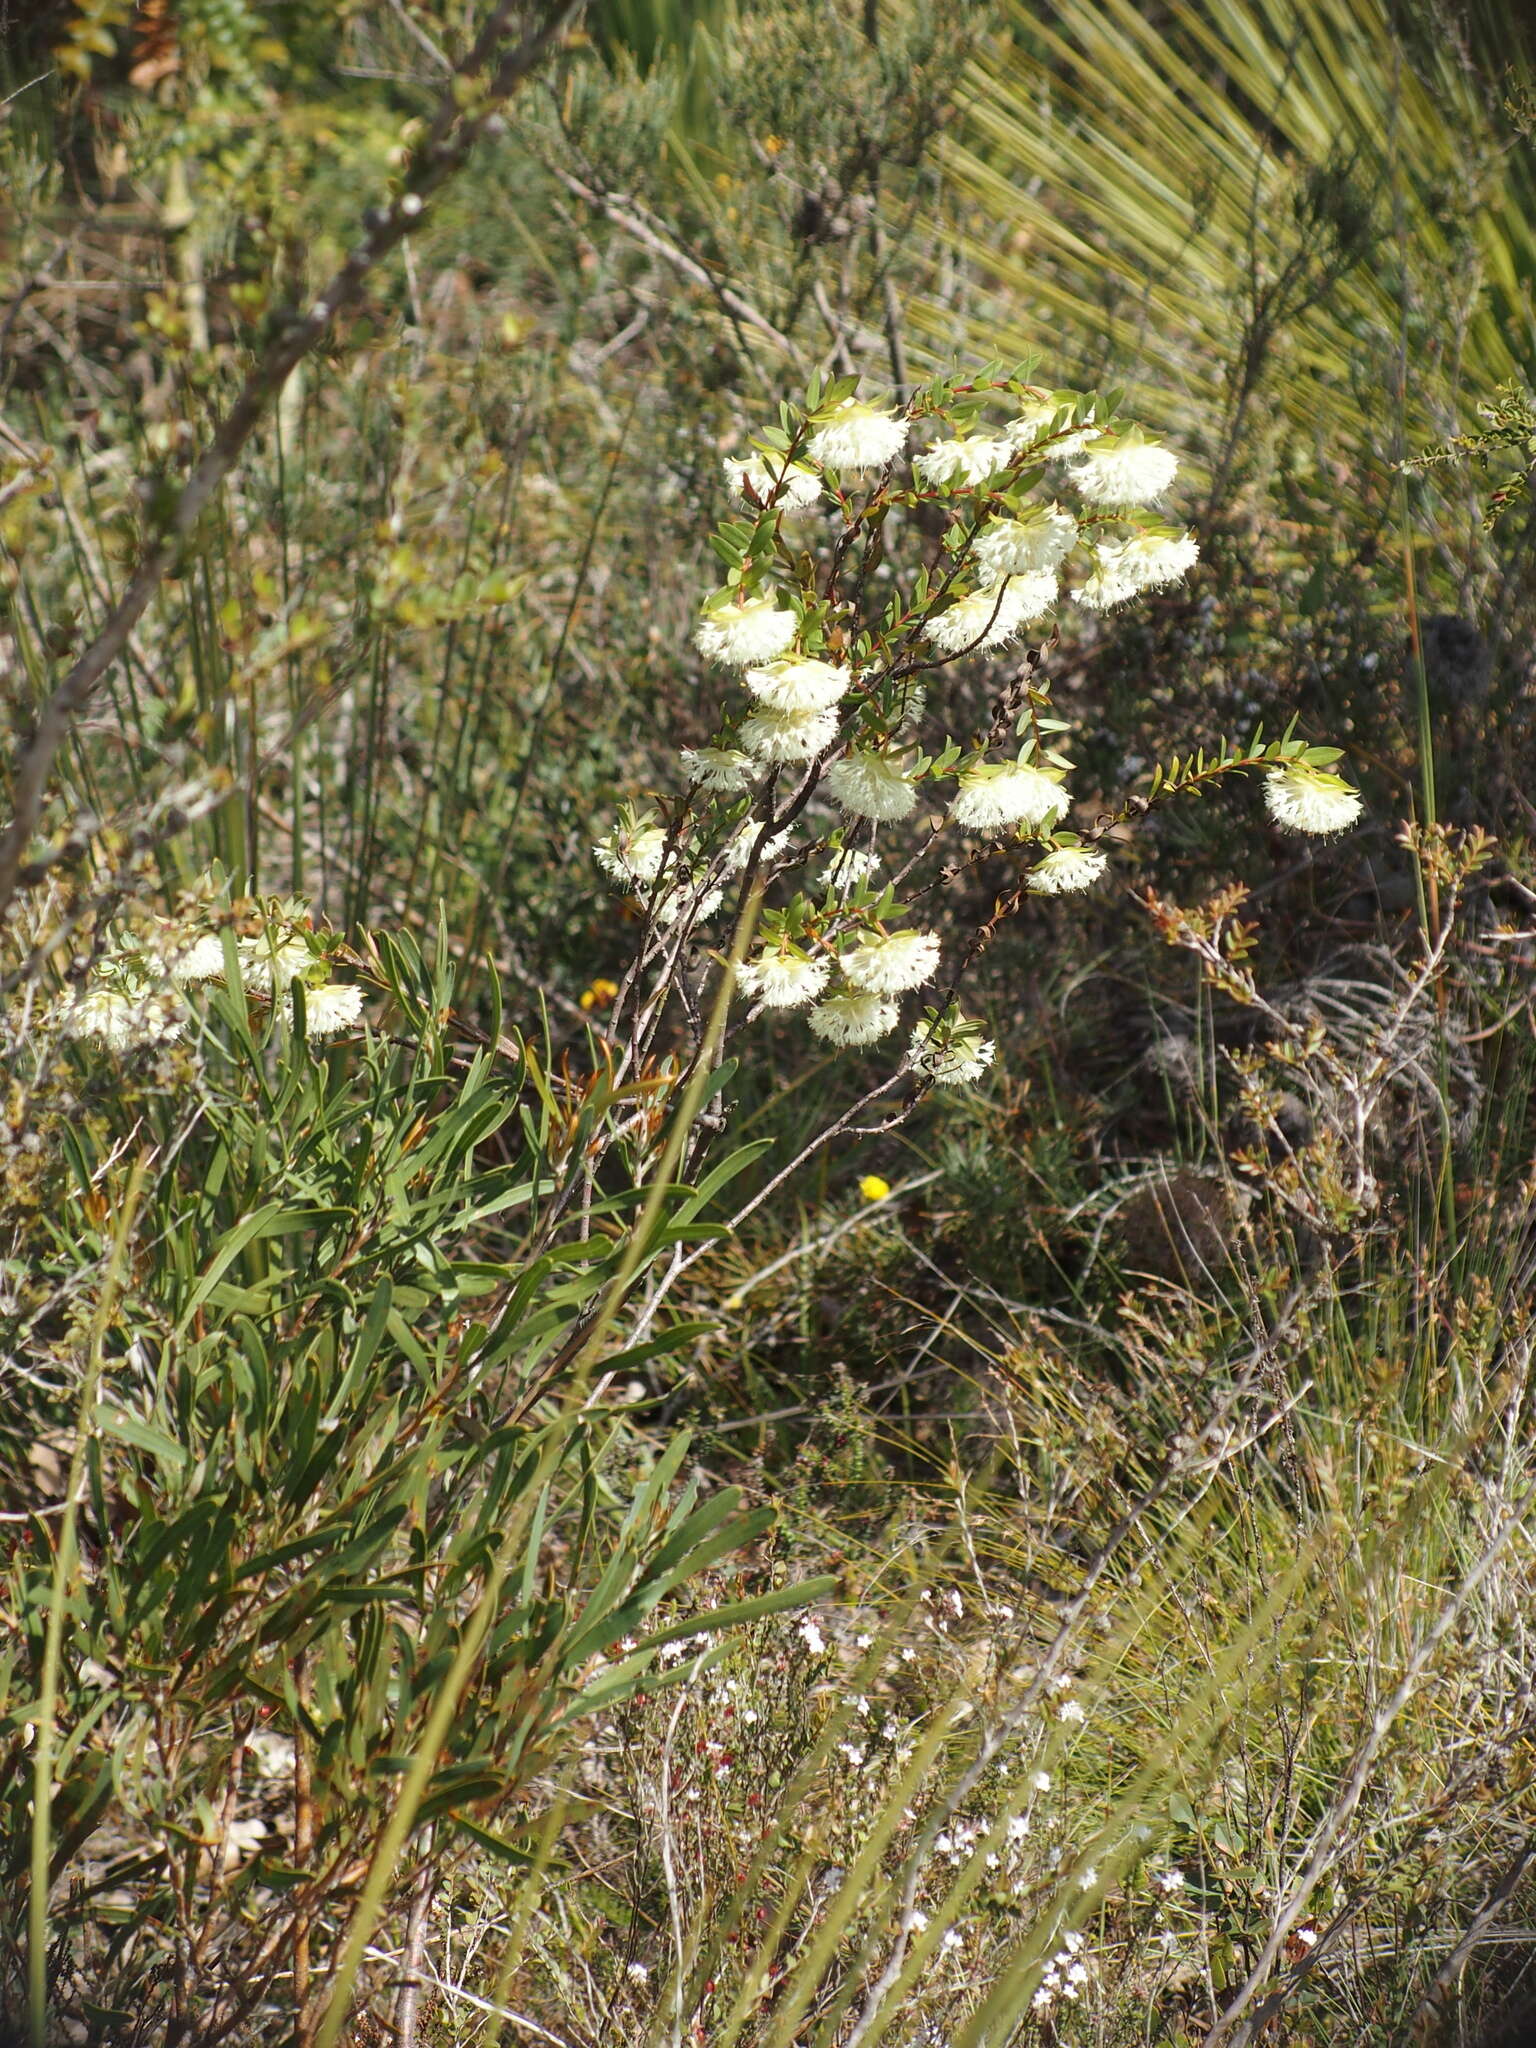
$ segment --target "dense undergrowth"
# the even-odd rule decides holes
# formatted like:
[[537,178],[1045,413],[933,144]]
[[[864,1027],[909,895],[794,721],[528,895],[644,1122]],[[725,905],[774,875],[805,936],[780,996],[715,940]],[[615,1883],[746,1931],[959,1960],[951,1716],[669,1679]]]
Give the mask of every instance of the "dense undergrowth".
[[[1476,11],[1221,4],[1143,9],[654,3],[584,9],[273,401],[61,747],[3,929],[0,1275],[0,2032],[91,2043],[920,2043],[1471,2042],[1523,2001],[1532,1892],[1531,1362],[1536,1163],[1531,826],[1529,79]],[[644,886],[613,890],[591,846],[638,793],[683,816],[677,749],[710,744],[723,700],[691,642],[730,504],[721,466],[817,376],[943,406],[955,368],[1006,354],[1051,388],[1124,386],[1183,461],[1168,504],[1199,533],[1199,569],[1116,610],[1064,602],[1018,649],[976,647],[941,685],[958,735],[1028,702],[1072,726],[1071,831],[1111,858],[1094,894],[1042,896],[967,841],[921,912],[969,962],[961,995],[998,1050],[970,1089],[911,1087],[877,1116],[847,1113],[895,1062],[713,1000],[757,903],[667,953]],[[439,92],[484,18],[458,5],[346,10],[60,1],[8,47],[0,523],[8,807],[45,702],[96,635],[247,372],[416,172]],[[1283,834],[1251,781],[1149,809],[1154,767],[1297,719],[1297,742],[1342,744],[1366,814],[1338,839]],[[954,506],[894,483],[868,519],[846,631],[868,633]],[[792,526],[774,573],[811,609],[838,545],[832,524]],[[806,849],[846,827],[811,806]]]

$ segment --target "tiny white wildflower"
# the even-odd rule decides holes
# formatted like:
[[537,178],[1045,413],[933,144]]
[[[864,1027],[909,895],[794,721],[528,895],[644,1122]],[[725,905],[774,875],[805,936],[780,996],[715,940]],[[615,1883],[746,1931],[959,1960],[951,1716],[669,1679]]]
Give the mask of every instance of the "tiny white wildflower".
[[895,995],[915,987],[929,979],[939,965],[940,941],[931,934],[917,931],[903,931],[886,934],[868,934],[839,957],[839,968],[850,987],[873,995]]
[[821,993],[829,977],[830,965],[826,959],[813,959],[793,950],[765,947],[753,961],[743,963],[737,970],[737,985],[748,997],[757,997],[767,1008],[798,1008],[812,1003]]
[[737,502],[747,506],[772,504],[777,510],[794,511],[807,509],[818,502],[822,493],[821,481],[814,472],[799,462],[787,463],[781,454],[768,457],[755,453],[743,458],[726,457],[723,465],[729,489]]
[[305,1034],[311,1040],[335,1035],[358,1021],[363,1004],[363,990],[357,985],[331,983],[304,990]]
[[978,763],[961,771],[957,794],[951,807],[951,819],[960,826],[985,831],[1016,827],[1022,832],[1030,832],[1052,824],[1067,811],[1069,798],[1058,780],[1027,762],[1018,760],[999,763]]
[[166,947],[166,968],[172,980],[179,985],[189,985],[220,977],[224,974],[224,949],[220,937],[212,932],[192,937],[178,948]]
[[959,1929],[952,1927],[945,1931],[941,1939],[941,1949],[945,1951],[954,1951],[963,1945],[964,1937]]
[[936,442],[913,458],[913,470],[920,482],[929,488],[941,488],[947,485],[977,487],[1008,466],[1012,458],[1012,451],[1007,440],[979,435],[967,435]]
[[1054,504],[1034,508],[1015,518],[991,518],[980,530],[973,549],[978,574],[990,584],[1006,577],[1035,575],[1055,571],[1076,542],[1078,527],[1072,515]]
[[1059,1709],[1059,1718],[1064,1722],[1080,1724],[1086,1722],[1086,1711],[1078,1700],[1066,1700]]
[[1079,466],[1070,472],[1070,480],[1090,503],[1114,507],[1140,505],[1160,496],[1170,486],[1179,466],[1174,454],[1132,428],[1119,435],[1107,436],[1084,449]]
[[1091,887],[1104,873],[1108,864],[1108,856],[1098,848],[1080,845],[1068,846],[1057,846],[1047,852],[1026,877],[1026,887],[1034,893],[1049,894],[1075,893]]
[[1031,1775],[1030,1784],[1032,1789],[1041,1793],[1049,1792],[1051,1788],[1051,1778],[1045,1770],[1038,1770]]
[[681,750],[680,759],[690,781],[708,792],[735,793],[746,787],[754,767],[752,757],[740,749],[710,746]]
[[258,937],[243,939],[239,946],[241,978],[247,991],[269,996],[275,986],[279,993],[285,993],[294,978],[304,976],[314,957],[309,947],[302,938],[292,935],[279,939],[270,931]]
[[846,847],[834,856],[819,873],[821,883],[838,894],[849,894],[862,882],[868,881],[877,874],[880,866],[880,859],[875,853]]
[[[909,1047],[909,1060],[914,1070],[941,1085],[965,1085],[977,1080],[995,1058],[995,1043],[981,1036],[979,1026],[955,1012],[948,1017],[921,1022],[914,1030]],[[962,1611],[955,1596],[957,1603],[952,1610],[957,1618]]]
[[1060,1691],[1070,1689],[1075,1683],[1074,1675],[1069,1671],[1059,1671],[1052,1674],[1048,1680],[1048,1685],[1051,1690]]
[[636,1984],[643,1985],[648,1981],[649,1973],[648,1967],[638,1961],[632,1961],[627,1965],[626,1972],[627,1977]]
[[1173,1894],[1184,1888],[1186,1882],[1184,1874],[1181,1869],[1171,1867],[1156,1871],[1153,1875],[1153,1881],[1159,1890],[1166,1894]]
[[1080,1875],[1078,1881],[1078,1888],[1084,1892],[1092,1891],[1098,1885],[1098,1872],[1095,1866],[1087,1866]]
[[613,881],[629,885],[653,882],[658,876],[667,844],[667,832],[655,822],[653,813],[645,812],[628,821],[622,820],[608,834],[593,843],[593,853],[600,867]]
[[716,886],[700,889],[698,876],[685,874],[679,877],[670,877],[667,885],[652,907],[652,913],[657,924],[663,927],[671,926],[684,916],[701,920],[711,917],[720,909],[724,899],[724,888]]
[[795,612],[778,607],[771,595],[740,600],[728,599],[709,608],[696,631],[694,642],[707,659],[728,667],[743,668],[775,659],[790,647],[800,626]]
[[[721,851],[726,871],[732,875],[744,871],[762,832],[762,820],[748,817]],[[777,860],[791,848],[794,842],[793,826],[771,835],[764,843],[759,858],[760,867]]]
[[295,1758],[295,1746],[292,1739],[270,1729],[257,1729],[247,1738],[245,1746],[259,1777],[266,1780],[278,1780],[292,1776]]
[[1296,833],[1325,836],[1341,832],[1358,820],[1364,807],[1358,792],[1336,774],[1298,762],[1267,771],[1265,782],[1265,800],[1272,819],[1284,829]]
[[1144,591],[1183,580],[1200,556],[1194,536],[1187,531],[1173,536],[1142,531],[1122,540],[1099,540],[1094,547],[1092,570],[1072,592],[1074,599],[1092,609],[1107,610]]
[[[1015,451],[1032,448],[1050,434],[1058,415],[1066,408],[1054,398],[1045,398],[1029,405],[1004,430],[1004,437]],[[1066,459],[1078,454],[1098,437],[1098,430],[1085,422],[1083,426],[1052,439],[1049,446],[1041,450],[1042,459]],[[1086,419],[1091,422],[1091,409]]]
[[955,656],[962,652],[984,652],[1011,641],[1026,625],[1043,617],[1057,597],[1058,581],[1054,572],[1042,572],[993,582],[960,599],[923,625],[924,635],[942,655]]
[[851,679],[848,670],[828,661],[802,656],[791,656],[768,665],[748,668],[742,678],[749,693],[771,709],[784,712],[823,712],[831,710],[845,695]]
[[808,1617],[799,1622],[798,1632],[807,1649],[812,1656],[819,1656],[825,1653],[826,1647],[825,1640],[815,1619]]
[[167,1043],[183,1035],[184,1019],[173,998],[164,992],[132,994],[100,984],[77,995],[74,1000],[61,1007],[58,1016],[60,1027],[69,1038],[95,1038],[113,1052],[122,1053]]
[[813,430],[806,451],[813,462],[838,472],[856,474],[883,467],[900,453],[908,440],[908,422],[851,397],[843,400],[825,421]]
[[849,991],[828,997],[812,1011],[808,1021],[813,1032],[831,1044],[842,1046],[855,1046],[872,1042],[894,1030],[898,1019],[897,1007],[894,1002],[869,993]]
[[831,712],[787,712],[765,709],[744,720],[738,735],[742,744],[755,759],[764,763],[779,763],[809,760],[832,744],[837,736],[837,720]]
[[829,795],[850,815],[890,823],[908,816],[917,803],[917,787],[895,762],[874,749],[856,748],[829,766],[824,785]]
[[926,1930],[929,1924],[929,1916],[920,1909],[914,1907],[909,1913],[906,1924],[908,1932],[916,1932],[920,1933]]

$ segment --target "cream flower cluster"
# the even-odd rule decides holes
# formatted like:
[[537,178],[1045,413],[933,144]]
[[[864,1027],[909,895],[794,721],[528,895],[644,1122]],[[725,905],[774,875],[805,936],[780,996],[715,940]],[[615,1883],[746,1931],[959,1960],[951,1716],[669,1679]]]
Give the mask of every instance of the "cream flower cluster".
[[810,1009],[809,1028],[829,1044],[856,1047],[890,1034],[900,1016],[896,998],[933,978],[940,960],[940,944],[935,934],[919,931],[863,930],[848,945],[811,952],[785,939],[769,940],[737,972],[737,988],[769,1009]]
[[[161,919],[147,937],[138,933],[120,935],[105,949],[92,982],[56,1003],[50,1017],[63,1036],[90,1041],[118,1055],[159,1047],[187,1037],[196,1017],[188,997],[193,990],[225,981],[225,943],[217,931],[192,922]],[[295,979],[302,984],[305,1032],[312,1041],[332,1037],[360,1022],[364,992],[359,986],[329,981],[323,947],[308,927],[302,905],[271,906],[259,931],[236,939],[237,976],[246,993],[286,1016],[284,1001]]]
[[[706,917],[722,903],[722,886],[760,850],[764,869],[780,874],[799,857],[788,827],[763,844],[763,818],[785,807],[831,839],[830,861],[782,913],[769,911],[758,950],[736,970],[739,992],[765,1011],[801,1012],[829,1046],[863,1046],[897,1029],[900,999],[938,975],[940,943],[933,933],[891,928],[906,914],[885,885],[877,834],[920,813],[926,788],[953,775],[947,824],[963,833],[1036,842],[1018,880],[1036,897],[1081,894],[1107,874],[1107,851],[1063,828],[1071,807],[1044,684],[1015,682],[999,699],[1023,745],[1012,755],[1000,746],[1001,723],[980,748],[945,736],[930,755],[924,704],[931,673],[954,659],[993,654],[1050,619],[1064,595],[1100,613],[1183,581],[1201,558],[1196,537],[1155,510],[1179,474],[1176,454],[1078,394],[981,381],[972,387],[938,383],[904,412],[853,396],[850,383],[811,393],[801,427],[790,416],[725,464],[726,481],[742,514],[721,527],[714,544],[727,566],[727,588],[710,599],[694,633],[700,654],[739,681],[744,699],[711,743],[682,750],[688,805],[675,825],[627,805],[595,848],[599,865],[662,923]],[[1359,814],[1359,796],[1323,766],[1324,753],[1274,764],[1264,786],[1270,816],[1288,831],[1338,832]],[[927,1012],[911,1034],[900,1070],[932,1084],[975,1081],[995,1055],[979,1026],[953,1009]],[[851,598],[839,577],[887,574],[871,541],[912,528],[904,513],[947,500],[950,525],[916,592],[894,579],[878,624],[868,582]],[[844,522],[823,590],[802,533],[784,523],[826,505]],[[1004,425],[979,418],[980,403],[1009,391],[1018,413]],[[903,462],[916,424],[935,417],[949,424]],[[1051,464],[1055,495],[1036,489]]]
[[982,1036],[978,1024],[954,1011],[943,1017],[931,1015],[915,1028],[908,1049],[908,1062],[917,1074],[940,1085],[965,1085],[975,1082],[995,1058],[995,1042]]
[[1340,777],[1320,767],[1295,762],[1267,770],[1265,780],[1265,799],[1270,816],[1284,830],[1300,834],[1327,836],[1344,831],[1360,817],[1364,806],[1358,792]]

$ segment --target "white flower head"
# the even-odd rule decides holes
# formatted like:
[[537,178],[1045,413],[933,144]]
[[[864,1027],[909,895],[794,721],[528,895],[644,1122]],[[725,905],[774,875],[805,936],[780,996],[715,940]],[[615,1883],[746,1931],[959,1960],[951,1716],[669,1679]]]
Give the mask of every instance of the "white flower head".
[[246,990],[269,997],[275,988],[279,994],[285,993],[294,977],[303,978],[314,959],[313,951],[303,938],[291,932],[280,937],[276,928],[269,927],[261,936],[241,940],[239,946],[241,978]]
[[[744,870],[762,831],[762,821],[750,817],[743,822],[722,851],[727,874],[738,874]],[[761,849],[760,865],[771,863],[791,849],[794,843],[793,825],[768,838]]]
[[976,1081],[995,1058],[996,1044],[982,1035],[980,1025],[952,1010],[947,1016],[926,1019],[914,1029],[907,1054],[913,1070],[942,1085],[963,1085]]
[[1042,572],[995,581],[962,598],[923,625],[924,634],[942,655],[953,656],[964,652],[983,652],[1008,643],[1027,625],[1043,617],[1057,597],[1058,580],[1054,572]]
[[939,941],[933,934],[916,931],[901,931],[886,934],[868,933],[840,956],[838,964],[844,979],[851,988],[874,995],[895,995],[918,986],[929,979],[937,969],[941,950]]
[[[1057,418],[1066,408],[1065,403],[1052,398],[1046,398],[1026,406],[1016,419],[1004,429],[1004,437],[1015,452],[1028,450],[1049,436]],[[1079,454],[1098,437],[1099,431],[1086,423],[1083,427],[1063,434],[1040,450],[1042,459],[1065,459]],[[1086,418],[1091,422],[1091,408]]]
[[791,656],[767,666],[747,668],[742,681],[752,695],[771,709],[786,712],[823,712],[832,709],[845,694],[851,681],[849,670],[834,663],[804,656]]
[[1184,579],[1199,558],[1199,548],[1192,534],[1186,531],[1176,535],[1142,532],[1123,540],[1103,540],[1096,543],[1092,570],[1072,593],[1077,601],[1093,609],[1107,610],[1148,589],[1161,588]]
[[67,1037],[96,1039],[110,1051],[120,1054],[167,1043],[183,1035],[185,1018],[174,996],[167,991],[130,992],[99,983],[60,1008],[59,1025]]
[[773,660],[790,648],[799,629],[799,619],[793,610],[779,607],[771,595],[739,600],[728,598],[708,609],[695,634],[695,644],[707,659],[728,667],[742,668]]
[[1171,451],[1147,439],[1134,427],[1122,434],[1107,436],[1082,450],[1081,464],[1070,473],[1070,479],[1088,502],[1113,508],[1145,504],[1166,492],[1178,469],[1178,461]]
[[167,974],[179,986],[189,986],[220,977],[224,974],[224,948],[219,934],[210,932],[194,933],[173,927],[162,935],[159,949]]
[[1049,506],[1031,507],[1018,517],[989,519],[977,535],[973,551],[978,573],[991,584],[1006,576],[1022,577],[1056,570],[1076,542],[1079,527],[1072,515],[1053,503]]
[[1022,760],[998,763],[980,763],[961,771],[957,794],[951,807],[951,818],[958,826],[993,832],[1015,826],[1022,832],[1036,831],[1051,824],[1065,814],[1070,800],[1059,780]]
[[838,472],[856,474],[884,467],[901,452],[907,441],[909,426],[906,420],[850,397],[843,400],[811,434],[806,451],[813,462]]
[[891,823],[909,815],[917,803],[917,786],[890,757],[872,748],[852,748],[848,754],[830,765],[825,778],[826,791],[848,815]]
[[809,760],[833,744],[837,735],[837,720],[830,711],[782,711],[765,708],[743,722],[738,735],[743,747],[760,763],[777,763]]
[[746,996],[758,998],[769,1009],[791,1009],[803,1007],[815,1001],[824,988],[829,977],[830,965],[825,959],[813,959],[794,949],[765,946],[752,961],[743,963],[737,970],[737,986]]
[[755,453],[743,458],[725,457],[724,469],[730,491],[737,502],[749,507],[773,505],[776,510],[794,511],[807,509],[819,502],[822,492],[821,479],[811,470],[799,462],[787,463],[782,455],[766,456]]
[[815,1619],[807,1616],[798,1625],[797,1631],[811,1656],[822,1656],[826,1650],[825,1640]]
[[1297,761],[1267,771],[1264,796],[1271,816],[1282,829],[1301,834],[1324,836],[1344,831],[1360,817],[1364,806],[1358,792],[1335,773]]
[[1006,439],[969,434],[938,442],[916,455],[913,461],[913,469],[920,482],[930,488],[941,488],[947,485],[975,488],[983,484],[993,475],[1009,466],[1013,454]]
[[821,883],[838,894],[850,894],[863,882],[868,882],[878,873],[880,866],[879,856],[873,852],[852,848],[844,848],[833,857],[819,873]]
[[257,1728],[246,1738],[245,1751],[252,1759],[258,1776],[264,1780],[276,1780],[291,1776],[295,1757],[295,1745],[292,1739],[270,1729]]
[[850,991],[829,996],[813,1010],[808,1021],[813,1032],[831,1044],[842,1046],[854,1046],[872,1042],[894,1030],[898,1020],[897,1005],[892,1001],[870,993]]
[[722,887],[700,888],[698,876],[685,875],[675,880],[670,880],[653,907],[654,922],[663,927],[672,925],[685,916],[698,920],[709,919],[721,906],[725,894]]
[[752,756],[737,748],[708,746],[700,748],[681,750],[680,759],[690,782],[707,791],[723,793],[737,793],[746,787],[754,767]]
[[646,811],[627,817],[621,816],[620,822],[605,836],[594,842],[593,851],[599,865],[613,881],[630,886],[654,882],[659,873],[667,844],[667,833],[656,821],[653,813]]
[[333,983],[305,989],[304,996],[306,1037],[312,1040],[333,1036],[357,1022],[362,1009],[363,991],[359,986]]
[[1031,892],[1043,894],[1065,894],[1087,890],[1102,876],[1108,865],[1108,856],[1096,847],[1080,845],[1060,845],[1049,850],[1028,874],[1025,885]]

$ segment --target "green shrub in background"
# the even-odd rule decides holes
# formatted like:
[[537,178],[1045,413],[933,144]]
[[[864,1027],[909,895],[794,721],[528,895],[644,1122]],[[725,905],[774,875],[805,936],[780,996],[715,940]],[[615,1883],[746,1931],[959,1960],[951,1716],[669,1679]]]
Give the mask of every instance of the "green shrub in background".
[[[116,1059],[97,1042],[68,1082],[52,1076],[63,1182],[36,1216],[8,1305],[12,1459],[79,1385],[73,1430],[52,1433],[67,1504],[12,1530],[4,1599],[13,1625],[4,1674],[6,1892],[14,1941],[30,1881],[34,1913],[45,1912],[57,2008],[118,2027],[148,1997],[159,2039],[215,2040],[232,2028],[334,2039],[364,1938],[388,1900],[447,1874],[470,1846],[517,1863],[533,1853],[516,1804],[572,1748],[591,1712],[654,1678],[655,1610],[704,1567],[760,1535],[766,1514],[740,1515],[733,1491],[682,1485],[688,1440],[679,1434],[647,1472],[620,1426],[585,1398],[592,1375],[571,1362],[538,1417],[530,1400],[631,1247],[636,1195],[592,1200],[574,1242],[551,1228],[559,1111],[535,1052],[513,1040],[464,1053],[449,1026],[452,967],[431,973],[408,941],[373,953],[391,1008],[391,1033],[327,1054],[303,1032],[304,980],[273,996],[283,948],[253,997],[238,972],[195,1004],[186,1038]],[[660,1204],[637,1271],[690,1231],[691,1198],[681,1189]],[[706,1631],[805,1596],[793,1586],[720,1607]],[[689,1333],[683,1325],[635,1353],[611,1350],[602,1369],[619,1374]],[[582,1143],[614,1112],[597,1102],[581,1113]],[[18,2008],[21,1956],[7,1949],[8,2002]]]

